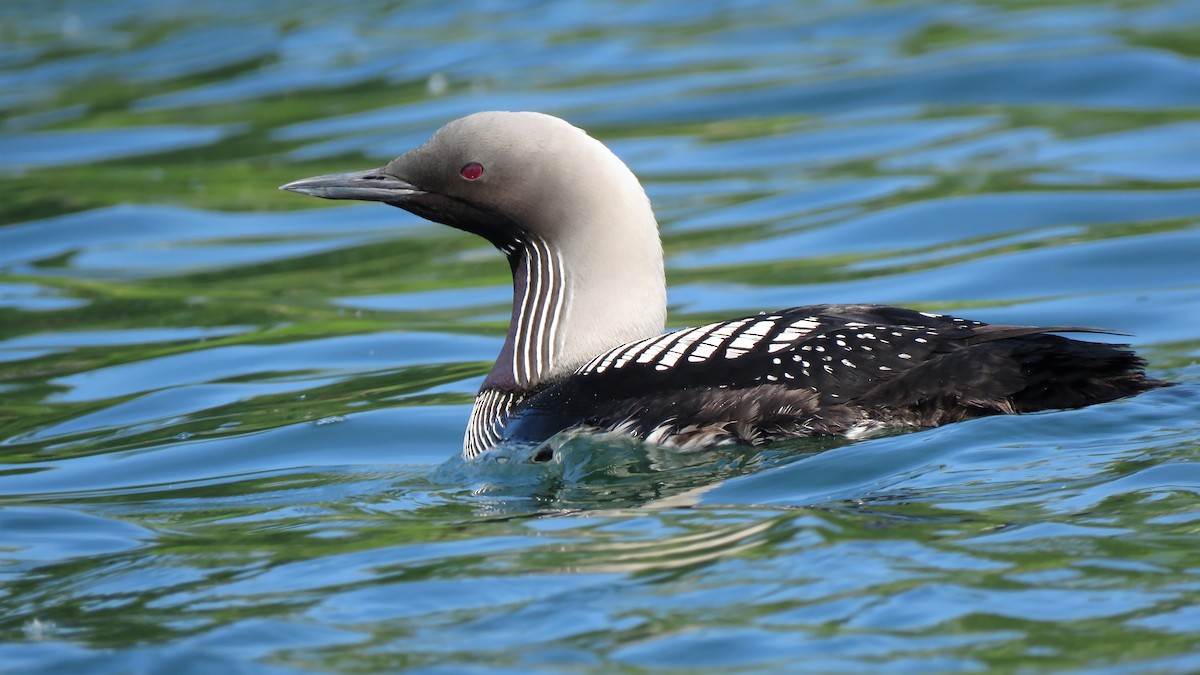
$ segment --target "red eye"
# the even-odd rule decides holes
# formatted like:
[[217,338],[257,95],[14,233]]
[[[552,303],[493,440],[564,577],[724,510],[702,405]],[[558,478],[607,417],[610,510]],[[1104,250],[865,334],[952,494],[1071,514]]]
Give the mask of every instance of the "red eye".
[[460,171],[461,175],[468,180],[476,180],[483,174],[484,170],[483,166],[476,162],[469,162],[462,167]]

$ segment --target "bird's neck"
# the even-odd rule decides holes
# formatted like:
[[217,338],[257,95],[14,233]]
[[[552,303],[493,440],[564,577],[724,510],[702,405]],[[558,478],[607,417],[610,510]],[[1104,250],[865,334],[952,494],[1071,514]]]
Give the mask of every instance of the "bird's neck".
[[511,318],[506,339],[494,365],[482,388],[522,393],[534,391],[560,369],[562,343],[560,339],[571,289],[561,252],[535,237],[527,237],[502,247],[508,255],[513,277],[514,298]]
[[[513,275],[514,298],[511,321],[503,347],[482,388],[528,395],[562,379],[600,353],[625,343],[660,333],[664,327],[666,304],[661,247],[654,227],[649,242],[615,241],[582,237],[563,246],[535,236],[525,236],[506,248]],[[580,228],[575,232],[595,232],[596,228]]]
[[632,172],[600,143],[590,140],[570,149],[578,164],[589,168],[589,181],[579,190],[577,180],[540,194],[536,208],[531,206],[526,213],[537,220],[505,242],[493,242],[507,254],[513,274],[514,296],[512,317],[504,346],[476,399],[464,441],[464,457],[476,457],[502,440],[503,428],[528,396],[561,380],[599,354],[625,343],[662,333],[666,315],[666,290],[662,249],[657,226],[647,195]]

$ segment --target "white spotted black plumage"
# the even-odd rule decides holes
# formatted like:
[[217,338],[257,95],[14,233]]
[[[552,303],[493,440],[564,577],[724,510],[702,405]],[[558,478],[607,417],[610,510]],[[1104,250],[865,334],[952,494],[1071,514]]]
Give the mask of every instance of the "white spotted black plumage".
[[[720,385],[737,390],[778,381],[790,389],[809,388],[828,404],[834,393],[843,399],[858,395],[864,387],[889,377],[879,373],[903,370],[926,359],[945,343],[966,339],[985,324],[896,308],[872,306],[811,306],[790,309],[776,314],[747,317],[668,333],[613,349],[577,370],[575,376],[597,381],[606,380],[631,387],[625,391],[652,388],[669,382],[673,389]],[[649,348],[660,342],[671,346],[647,361],[624,357],[653,351]]]
[[848,433],[865,425],[931,426],[984,415],[1080,406],[1128,395],[1158,384],[1138,372],[1143,362],[1122,346],[1085,342],[1046,333],[1070,331],[1099,332],[1088,328],[995,326],[976,321],[892,307],[861,305],[820,305],[685,329],[623,345],[598,356],[565,379],[529,398],[516,412],[503,433],[505,440],[541,441],[564,429],[577,426],[620,431],[661,443],[685,448],[731,442],[756,444],[787,437]]

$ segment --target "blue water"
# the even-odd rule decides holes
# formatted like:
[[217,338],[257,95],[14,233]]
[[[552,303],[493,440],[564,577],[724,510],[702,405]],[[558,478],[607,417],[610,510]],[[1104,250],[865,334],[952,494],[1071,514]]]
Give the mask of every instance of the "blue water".
[[[143,2],[115,0],[0,5],[0,672],[936,672],[986,671],[1193,672],[1200,670],[1200,50],[1200,5],[1194,2],[1006,3],[666,3]],[[454,117],[485,109],[535,109],[563,116],[609,144],[644,181],[663,227],[673,326],[801,303],[880,301],[1005,323],[1109,326],[1147,358],[1152,373],[1181,385],[1089,409],[987,419],[861,442],[808,438],[763,448],[690,453],[573,438],[553,466],[456,461],[472,398],[501,343],[511,305],[507,263],[483,242],[378,204],[335,205],[275,190],[296,177],[379,166]]]

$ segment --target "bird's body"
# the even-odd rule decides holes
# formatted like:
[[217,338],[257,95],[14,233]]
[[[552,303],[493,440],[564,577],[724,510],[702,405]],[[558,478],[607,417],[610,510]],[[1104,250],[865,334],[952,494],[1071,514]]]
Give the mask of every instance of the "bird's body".
[[462,449],[469,460],[505,442],[541,442],[564,430],[576,428],[623,432],[655,443],[691,448],[726,443],[758,443],[801,436],[857,433],[880,426],[932,426],[985,415],[1078,407],[1119,398],[1165,384],[1143,374],[1144,362],[1124,346],[1072,340],[1050,332],[1103,332],[1092,328],[999,326],[943,315],[875,305],[820,305],[764,313],[663,334],[666,300],[661,243],[648,199],[634,175],[605,146],[560,119],[536,113],[480,113],[447,124],[427,143],[377,170],[312,178],[288,184],[283,188],[326,198],[383,201],[438,222],[483,236],[508,256],[514,279],[513,316],[502,351],[477,396]]
[[996,326],[954,317],[878,305],[824,305],[799,307],[671,332],[609,349],[565,379],[525,399],[498,435],[501,441],[538,441],[571,427],[624,431],[652,442],[687,449],[727,443],[759,444],[785,438],[818,435],[855,435],[881,427],[902,426],[930,427],[980,416],[1077,407],[1122,396],[1142,385],[1138,358],[1124,349],[1047,334],[1052,331],[1089,331],[1093,328]]

